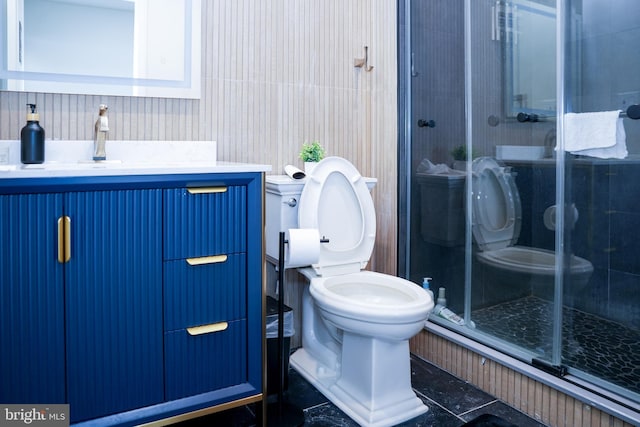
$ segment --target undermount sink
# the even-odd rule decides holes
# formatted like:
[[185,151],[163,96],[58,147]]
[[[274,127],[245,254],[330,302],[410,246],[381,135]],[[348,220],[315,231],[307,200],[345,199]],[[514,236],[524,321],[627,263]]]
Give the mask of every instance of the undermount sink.
[[45,170],[49,171],[58,170],[78,170],[89,169],[112,168],[121,168],[125,166],[121,161],[117,162],[92,162],[47,162],[40,164],[33,164],[19,165],[17,170],[30,171]]
[[40,169],[47,170],[74,170],[92,168],[105,168],[122,167],[124,162],[117,160],[119,161],[89,161],[67,162],[47,162],[40,164],[35,164],[21,165],[19,169],[28,170],[36,170]]
[[60,162],[51,161],[42,164],[24,165],[0,165],[0,178],[23,177],[67,177],[113,175],[136,175],[190,173],[208,173],[214,170],[220,170],[221,164],[215,161],[204,162],[200,161],[190,162],[182,161],[172,162],[160,161],[156,162],[116,161],[94,161]]
[[224,168],[224,162],[217,162],[216,147],[215,141],[107,141],[107,160],[93,161],[93,141],[87,140],[65,141],[45,141],[45,162],[41,164],[25,165],[20,163],[20,141],[12,140],[10,141],[0,141],[0,150],[5,157],[0,156],[0,161],[7,162],[0,165],[0,178],[12,178],[14,173],[21,177],[47,177],[117,175],[140,175],[174,173],[206,173],[216,169]]
[[111,160],[98,161],[86,160],[88,161],[68,162],[46,162],[42,164],[21,165],[16,170],[47,170],[51,171],[58,170],[73,170],[96,169],[129,169],[152,168],[173,168],[195,166],[203,166],[208,165],[215,166],[215,162],[147,162],[133,161]]

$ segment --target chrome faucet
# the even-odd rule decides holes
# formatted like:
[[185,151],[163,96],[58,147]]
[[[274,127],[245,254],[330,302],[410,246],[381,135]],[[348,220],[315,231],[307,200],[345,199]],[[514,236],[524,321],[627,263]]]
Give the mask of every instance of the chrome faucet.
[[106,145],[107,135],[109,130],[107,113],[108,107],[104,104],[99,105],[99,116],[95,124],[94,143],[94,150],[93,161],[106,160]]

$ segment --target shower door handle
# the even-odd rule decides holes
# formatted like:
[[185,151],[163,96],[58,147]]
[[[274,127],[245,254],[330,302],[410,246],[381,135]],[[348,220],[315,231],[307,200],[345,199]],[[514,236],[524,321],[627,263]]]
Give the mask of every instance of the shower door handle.
[[435,126],[435,121],[433,120],[429,120],[419,119],[417,123],[418,127],[425,127],[434,128]]

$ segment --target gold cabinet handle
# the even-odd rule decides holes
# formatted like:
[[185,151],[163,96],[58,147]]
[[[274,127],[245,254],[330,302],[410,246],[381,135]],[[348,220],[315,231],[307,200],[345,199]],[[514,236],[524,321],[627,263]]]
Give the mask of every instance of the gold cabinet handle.
[[186,261],[189,265],[194,266],[207,264],[220,263],[224,262],[228,259],[227,255],[217,255],[215,256],[211,256],[191,258],[187,258]]
[[222,186],[218,187],[197,187],[187,188],[188,193],[191,194],[204,194],[223,193],[227,191],[227,187],[225,186]]
[[187,328],[188,335],[194,336],[211,333],[223,331],[228,328],[228,322],[220,322],[211,324]]
[[62,217],[58,218],[58,263],[65,263],[69,261],[71,257],[71,238],[70,234],[71,230],[71,219],[67,216]]
[[59,217],[57,222],[58,230],[58,262],[60,263],[64,263],[64,225],[63,218]]

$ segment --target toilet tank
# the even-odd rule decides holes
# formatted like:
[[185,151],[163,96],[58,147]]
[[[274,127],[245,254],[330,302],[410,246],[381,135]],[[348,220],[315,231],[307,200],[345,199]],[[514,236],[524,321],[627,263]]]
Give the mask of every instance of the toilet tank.
[[266,177],[265,190],[265,209],[266,213],[265,224],[266,255],[274,261],[278,261],[279,243],[279,235],[280,231],[286,231],[291,228],[298,228],[298,204],[304,185],[306,179],[300,180],[295,180],[286,175],[270,175]]
[[428,242],[447,247],[459,246],[465,243],[464,189],[466,176],[461,172],[453,170],[449,173],[432,174],[424,173],[417,173],[416,177],[420,188],[420,196],[421,211],[420,218],[422,239]]
[[[298,228],[298,205],[303,188],[307,178],[299,180],[292,179],[287,175],[267,175],[265,185],[265,226],[266,254],[269,261],[275,263],[277,262],[279,255],[279,234],[281,230],[285,232],[292,228]],[[364,178],[370,192],[377,182],[376,178]],[[284,238],[288,238],[287,234]]]

